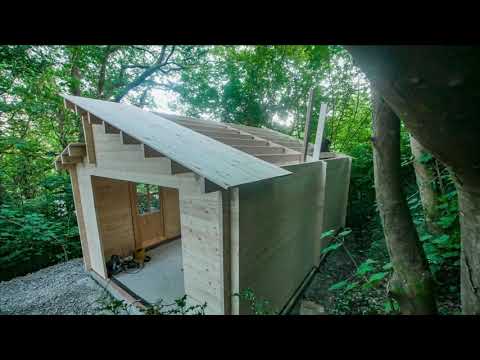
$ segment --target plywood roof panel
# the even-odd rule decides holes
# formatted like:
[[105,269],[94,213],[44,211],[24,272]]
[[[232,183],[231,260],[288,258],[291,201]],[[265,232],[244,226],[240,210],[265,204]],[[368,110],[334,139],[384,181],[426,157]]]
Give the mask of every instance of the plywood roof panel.
[[185,167],[225,189],[249,183],[291,174],[288,170],[267,162],[215,140],[209,137],[155,114],[130,105],[67,95],[62,95],[65,99],[124,133],[136,139]]

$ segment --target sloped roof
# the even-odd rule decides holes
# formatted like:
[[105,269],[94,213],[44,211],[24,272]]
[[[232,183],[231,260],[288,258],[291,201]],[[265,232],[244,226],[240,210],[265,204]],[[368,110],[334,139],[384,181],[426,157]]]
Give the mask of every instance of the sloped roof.
[[292,173],[282,168],[227,145],[203,134],[164,118],[160,115],[152,113],[131,105],[62,94],[62,97],[83,110],[145,144],[181,165],[221,187],[226,189],[244,184],[291,174]]

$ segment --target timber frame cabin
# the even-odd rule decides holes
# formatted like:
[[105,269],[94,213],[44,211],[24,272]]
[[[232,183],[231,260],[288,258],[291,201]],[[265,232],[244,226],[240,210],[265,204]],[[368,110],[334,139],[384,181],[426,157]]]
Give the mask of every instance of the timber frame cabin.
[[[322,231],[344,227],[350,175],[351,158],[337,153],[320,153],[316,160],[312,159],[313,145],[309,144],[309,155],[304,163],[301,141],[272,130],[146,111],[130,105],[67,95],[62,95],[66,107],[76,112],[82,119],[85,143],[71,143],[55,160],[56,169],[67,169],[70,173],[85,267],[95,280],[106,286],[114,296],[140,308],[146,305],[143,296],[111,279],[106,264],[112,255],[126,256],[140,249],[161,248],[178,241],[182,287],[190,305],[207,303],[205,314],[251,314],[250,305],[233,295],[251,288],[257,299],[265,299],[278,311],[286,308],[318,266],[321,251],[326,239],[321,240]],[[143,200],[150,208],[155,202],[156,211],[142,213],[138,204]],[[155,190],[140,193],[140,185]]]

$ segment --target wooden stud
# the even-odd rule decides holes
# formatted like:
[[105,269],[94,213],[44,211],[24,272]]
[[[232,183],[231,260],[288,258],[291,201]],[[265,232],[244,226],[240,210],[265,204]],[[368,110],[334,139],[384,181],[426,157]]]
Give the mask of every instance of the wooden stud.
[[85,225],[85,221],[83,213],[82,203],[80,194],[78,178],[77,172],[75,167],[71,167],[69,170],[72,187],[73,196],[76,213],[77,220],[79,231],[81,245],[85,270],[89,271],[91,269],[91,265],[89,249],[88,245]]
[[82,118],[82,122],[84,133],[84,135],[86,146],[87,157],[88,163],[92,164],[96,164],[95,146],[94,141],[92,125],[88,122],[88,120],[84,115]]
[[303,150],[303,161],[305,162],[307,154],[310,131],[311,116],[313,105],[314,87],[312,87],[309,92],[309,96],[307,110],[306,120],[304,133]]
[[313,154],[313,160],[319,160],[320,158],[321,149],[323,137],[324,128],[326,116],[327,108],[327,104],[325,103],[321,103],[320,113],[319,116],[317,128],[316,137]]

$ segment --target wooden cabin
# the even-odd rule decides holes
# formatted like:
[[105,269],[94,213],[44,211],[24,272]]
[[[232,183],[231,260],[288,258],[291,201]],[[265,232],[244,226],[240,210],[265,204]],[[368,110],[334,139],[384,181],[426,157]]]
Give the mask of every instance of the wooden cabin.
[[[85,143],[72,143],[56,158],[56,168],[70,171],[85,267],[95,279],[106,286],[117,297],[141,307],[161,299],[167,302],[186,293],[190,304],[207,304],[206,314],[249,314],[249,305],[233,295],[251,288],[257,298],[268,300],[274,309],[282,310],[295,295],[302,284],[315,270],[320,258],[322,231],[341,228],[345,221],[351,158],[337,153],[321,153],[317,160],[312,158],[314,144],[310,146],[310,155],[303,161],[302,142],[272,130],[146,111],[134,106],[73,96],[63,95],[66,107],[82,117]],[[112,276],[107,270],[107,263],[112,255],[127,256],[143,250],[151,257],[140,270]]]

